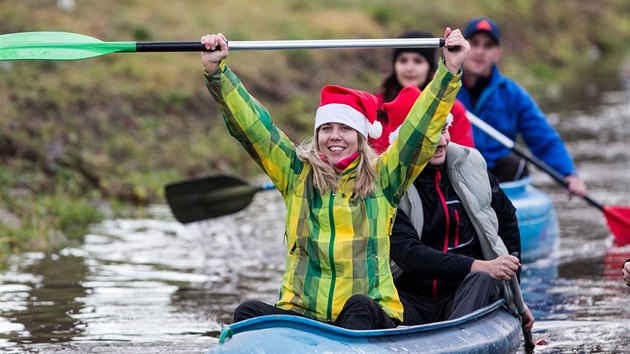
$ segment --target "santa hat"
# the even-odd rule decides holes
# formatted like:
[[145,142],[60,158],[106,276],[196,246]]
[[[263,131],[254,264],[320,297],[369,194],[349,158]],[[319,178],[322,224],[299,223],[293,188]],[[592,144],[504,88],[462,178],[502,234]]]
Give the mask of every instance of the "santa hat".
[[376,120],[377,104],[377,100],[375,96],[366,92],[333,85],[329,85],[324,87],[321,92],[321,99],[319,108],[317,110],[315,120],[315,133],[321,125],[329,123],[340,123],[348,126],[356,130],[365,138],[378,138],[382,132],[382,124]]
[[[397,138],[400,127],[405,120],[408,114],[421,93],[420,89],[416,85],[411,85],[403,88],[394,100],[383,104],[382,110],[387,114],[389,122],[388,132],[390,132],[389,137],[389,145]],[[447,129],[451,125],[453,118],[452,114],[449,113],[446,120]]]

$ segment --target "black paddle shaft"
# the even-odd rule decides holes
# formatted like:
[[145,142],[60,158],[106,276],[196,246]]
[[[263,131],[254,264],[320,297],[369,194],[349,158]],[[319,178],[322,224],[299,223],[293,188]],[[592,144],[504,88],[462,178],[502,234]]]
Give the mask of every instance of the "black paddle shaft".
[[136,52],[197,52],[206,51],[205,47],[199,42],[171,42],[166,41],[162,42],[136,42]]
[[[524,325],[527,318],[527,314],[525,308],[525,304],[522,295],[519,282],[515,274],[510,280],[518,312],[521,318],[522,325]],[[522,326],[522,330],[524,337],[524,346],[526,353],[532,353],[534,350],[536,345],[533,339],[531,331],[526,329]],[[519,258],[519,252],[514,252],[510,254],[515,257]]]
[[[235,41],[228,44],[230,49],[239,50],[239,49],[258,50],[281,49],[327,49],[340,48],[385,48],[400,47],[404,48],[411,47],[432,48],[444,46],[445,40],[441,38],[409,38],[405,39],[398,38],[394,39],[357,39],[321,40],[290,40],[268,41]],[[192,52],[209,51],[199,42],[180,42],[166,41],[158,42],[136,42],[136,52]],[[452,51],[458,49],[450,46],[447,50]]]
[[[539,159],[532,154],[527,150],[517,145],[513,145],[512,149],[515,153],[524,158],[548,174],[558,183],[565,188],[568,189],[569,185],[563,176],[543,161]],[[604,212],[604,206],[600,203],[594,200],[590,196],[586,195],[581,197],[588,203]]]

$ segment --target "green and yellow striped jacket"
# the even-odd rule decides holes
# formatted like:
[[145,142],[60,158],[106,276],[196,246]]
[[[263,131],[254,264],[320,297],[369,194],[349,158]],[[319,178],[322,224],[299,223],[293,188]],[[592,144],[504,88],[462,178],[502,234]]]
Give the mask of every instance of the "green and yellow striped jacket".
[[231,135],[237,139],[265,172],[283,196],[287,209],[285,235],[288,241],[286,264],[277,307],[294,311],[321,321],[334,322],[348,298],[355,294],[365,294],[377,302],[390,317],[402,321],[403,308],[392,280],[389,263],[389,236],[393,220],[400,198],[433,155],[440,137],[440,132],[461,84],[459,75],[453,76],[441,62],[433,82],[424,90],[401,127],[397,141],[377,160],[378,186],[375,193],[365,198],[351,198],[356,177],[357,160],[339,175],[336,191],[321,193],[312,186],[311,166],[298,158],[295,146],[286,135],[273,124],[266,109],[250,95],[235,74],[222,62],[215,72],[205,74],[207,87],[218,104]]

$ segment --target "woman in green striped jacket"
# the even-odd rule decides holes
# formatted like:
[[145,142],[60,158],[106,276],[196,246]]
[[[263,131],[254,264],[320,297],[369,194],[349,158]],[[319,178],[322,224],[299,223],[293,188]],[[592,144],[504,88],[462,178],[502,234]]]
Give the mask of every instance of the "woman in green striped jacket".
[[397,141],[384,153],[377,158],[367,143],[367,135],[377,137],[379,132],[376,123],[376,98],[369,93],[336,86],[327,86],[322,90],[320,106],[316,114],[313,140],[297,146],[273,124],[266,109],[250,95],[241,82],[225,63],[229,51],[225,37],[221,33],[202,36],[201,41],[209,51],[201,53],[207,88],[220,109],[230,134],[239,141],[268,176],[282,195],[287,208],[285,236],[287,240],[286,268],[276,306],[250,300],[236,308],[234,321],[270,314],[286,314],[304,316],[350,329],[370,329],[389,328],[402,321],[403,309],[394,285],[389,265],[389,235],[400,198],[432,157],[442,129],[460,86],[460,67],[470,47],[459,30],[445,29],[445,44],[452,50],[444,50],[445,60],[441,62],[433,80],[416,102],[400,130]]

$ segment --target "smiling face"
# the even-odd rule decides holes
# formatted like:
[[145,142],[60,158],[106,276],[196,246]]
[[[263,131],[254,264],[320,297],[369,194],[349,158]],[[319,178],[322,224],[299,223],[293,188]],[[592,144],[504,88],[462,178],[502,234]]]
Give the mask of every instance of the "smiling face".
[[339,123],[327,123],[318,127],[317,136],[318,147],[321,153],[323,153],[328,161],[334,166],[343,159],[357,152],[358,151],[359,143],[358,132],[354,129],[346,125]]
[[451,140],[450,135],[447,124],[442,129],[440,139],[438,143],[437,148],[434,154],[429,163],[429,164],[433,166],[437,166],[441,165],[445,162],[446,158],[446,149]]
[[428,81],[430,69],[430,65],[426,58],[420,54],[415,52],[404,52],[397,56],[394,65],[394,69],[397,81],[403,87],[411,85],[420,86]]

